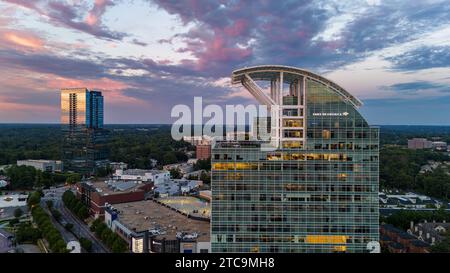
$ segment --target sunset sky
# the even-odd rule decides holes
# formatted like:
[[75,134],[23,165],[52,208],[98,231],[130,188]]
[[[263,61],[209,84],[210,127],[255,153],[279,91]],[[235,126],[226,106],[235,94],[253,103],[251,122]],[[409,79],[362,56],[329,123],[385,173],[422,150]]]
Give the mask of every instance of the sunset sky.
[[333,80],[363,101],[364,105],[361,110],[371,124],[417,124],[450,125],[450,1],[399,1],[393,0],[325,1],[275,1],[263,0],[259,1],[133,0],[0,0],[0,122],[59,123],[59,88],[86,87],[103,91],[105,98],[105,123],[168,123],[174,121],[170,116],[170,111],[175,104],[192,104],[194,96],[203,96],[204,103],[229,104],[243,104],[256,103],[244,89],[230,86],[231,70],[253,65],[270,64],[289,65],[307,69]]

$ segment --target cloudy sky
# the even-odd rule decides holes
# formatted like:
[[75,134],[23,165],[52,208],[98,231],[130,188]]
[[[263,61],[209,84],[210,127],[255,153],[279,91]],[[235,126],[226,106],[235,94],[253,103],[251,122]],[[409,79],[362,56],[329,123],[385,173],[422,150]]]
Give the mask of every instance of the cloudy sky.
[[203,96],[204,103],[231,104],[256,103],[244,90],[230,86],[229,79],[232,70],[246,66],[264,64],[279,64],[301,67],[322,74],[336,82],[363,101],[362,111],[371,124],[431,124],[450,125],[450,1],[423,0],[419,1],[374,0],[344,1],[340,0],[282,1],[219,0],[215,1],[170,0],[0,0],[0,122],[59,122],[59,87],[86,87],[103,90],[105,97],[106,123],[171,123],[170,112],[174,104],[192,104],[194,96]]

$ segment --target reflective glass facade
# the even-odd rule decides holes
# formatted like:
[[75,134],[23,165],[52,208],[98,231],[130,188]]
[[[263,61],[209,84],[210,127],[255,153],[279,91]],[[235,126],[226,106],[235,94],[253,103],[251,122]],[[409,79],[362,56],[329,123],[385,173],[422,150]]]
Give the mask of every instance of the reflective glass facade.
[[63,153],[62,157],[66,169],[82,173],[92,173],[96,167],[96,162],[107,160],[108,154],[108,144],[109,132],[103,128],[104,123],[103,108],[103,97],[101,92],[95,91],[91,91],[85,88],[61,89],[61,120],[63,132]]
[[[279,148],[274,151],[264,151],[260,149],[261,141],[217,142],[212,150],[212,202],[211,239],[213,252],[309,252],[313,253],[330,252],[368,252],[367,244],[372,241],[379,241],[378,220],[379,132],[378,128],[370,127],[348,99],[331,87],[306,76],[304,80],[304,105],[300,108],[283,108],[281,119],[285,128],[280,129],[285,138]],[[299,102],[291,97],[283,100],[283,105],[295,105]],[[304,137],[302,144],[294,138]]]

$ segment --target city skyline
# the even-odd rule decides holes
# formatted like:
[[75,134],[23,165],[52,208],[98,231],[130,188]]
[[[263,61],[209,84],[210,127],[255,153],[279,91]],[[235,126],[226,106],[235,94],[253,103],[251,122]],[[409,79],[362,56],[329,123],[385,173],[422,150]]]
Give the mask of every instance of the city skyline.
[[85,1],[76,0],[58,1],[40,0],[36,1],[0,0],[0,68],[4,78],[0,84],[0,123],[59,123],[59,88],[86,87],[101,91],[105,97],[105,124],[135,123],[171,123],[170,112],[172,105],[193,103],[193,96],[203,96],[205,103],[226,104],[252,104],[256,102],[243,88],[232,87],[228,77],[235,68],[269,63],[299,67],[326,76],[363,101],[364,105],[360,110],[370,124],[450,125],[450,92],[449,64],[450,35],[449,1],[423,1],[416,3],[405,1],[284,1],[280,3],[273,1],[252,2],[228,1],[115,1],[107,0]]

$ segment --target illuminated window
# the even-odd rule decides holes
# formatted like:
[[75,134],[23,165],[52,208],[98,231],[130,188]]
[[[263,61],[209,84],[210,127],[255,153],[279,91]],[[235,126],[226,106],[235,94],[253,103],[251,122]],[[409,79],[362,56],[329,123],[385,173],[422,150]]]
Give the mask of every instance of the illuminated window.
[[283,126],[286,127],[303,127],[303,120],[301,119],[284,119],[283,122]]
[[284,137],[289,138],[302,138],[303,136],[303,131],[301,130],[284,130],[283,135]]
[[267,160],[281,160],[282,158],[282,154],[280,153],[272,153],[267,155]]
[[346,252],[346,246],[334,246],[333,251],[336,252]]
[[338,174],[338,180],[341,181],[346,181],[347,177],[347,174],[343,173],[339,173],[341,174]]
[[301,141],[284,141],[282,145],[284,149],[285,148],[301,148],[303,145]]
[[307,235],[306,238],[305,242],[307,243],[314,244],[346,244],[346,243],[348,236],[338,235]]

